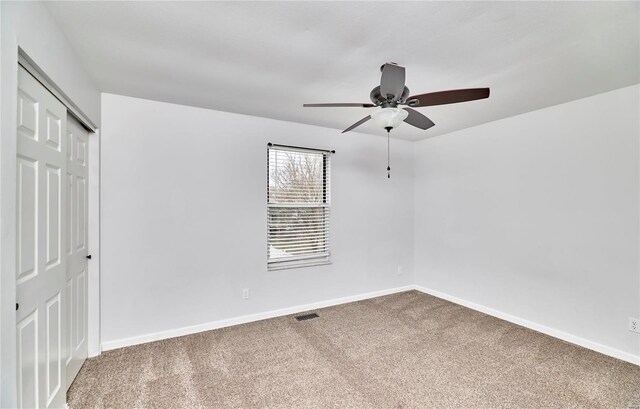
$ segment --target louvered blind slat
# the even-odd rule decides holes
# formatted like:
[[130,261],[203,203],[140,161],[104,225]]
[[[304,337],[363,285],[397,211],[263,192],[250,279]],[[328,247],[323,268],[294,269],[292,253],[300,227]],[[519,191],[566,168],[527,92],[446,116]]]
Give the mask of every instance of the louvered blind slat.
[[271,145],[268,149],[268,184],[267,189],[268,221],[268,269],[288,268],[326,263],[330,261],[329,240],[330,193],[330,156],[329,152],[304,149],[291,149]]

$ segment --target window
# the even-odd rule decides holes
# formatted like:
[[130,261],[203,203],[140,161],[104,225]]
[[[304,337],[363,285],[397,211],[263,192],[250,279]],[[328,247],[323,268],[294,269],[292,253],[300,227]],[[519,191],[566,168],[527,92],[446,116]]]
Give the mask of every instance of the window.
[[329,236],[330,192],[330,152],[303,148],[287,147],[269,144],[267,165],[268,171],[267,201],[268,211],[268,245],[267,252],[268,266],[270,270],[330,263]]

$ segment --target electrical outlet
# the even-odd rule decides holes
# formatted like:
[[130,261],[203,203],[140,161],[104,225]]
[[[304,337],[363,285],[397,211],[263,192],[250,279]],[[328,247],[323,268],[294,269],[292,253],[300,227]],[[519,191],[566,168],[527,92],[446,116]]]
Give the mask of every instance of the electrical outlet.
[[242,297],[244,300],[249,299],[249,289],[243,289],[242,292]]
[[401,265],[398,265],[397,270],[397,275],[401,275],[403,274],[402,267]]
[[630,331],[640,333],[640,319],[636,318],[631,318],[630,316],[629,321],[629,329]]

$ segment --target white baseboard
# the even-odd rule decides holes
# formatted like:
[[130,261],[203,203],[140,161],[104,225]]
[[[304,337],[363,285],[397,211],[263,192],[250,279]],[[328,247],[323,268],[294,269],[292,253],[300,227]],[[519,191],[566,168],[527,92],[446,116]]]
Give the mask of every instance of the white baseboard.
[[600,344],[568,333],[512,315],[472,302],[461,299],[457,297],[421,286],[415,284],[414,289],[419,291],[466,307],[513,323],[580,346],[636,365],[640,365],[640,357],[623,351]]
[[409,285],[390,289],[371,292],[308,304],[260,313],[253,314],[191,326],[148,334],[122,339],[104,342],[101,345],[101,351],[106,351],[124,347],[146,343],[216,329],[283,316],[321,308],[333,306],[382,296],[406,291],[414,289],[414,285]]
[[441,292],[418,285],[408,285],[389,289],[371,292],[308,304],[237,317],[191,326],[105,342],[101,343],[101,352],[190,334],[278,317],[377,297],[412,290],[416,290],[516,324],[545,334],[636,365],[640,365],[640,357],[614,348],[610,347],[537,323]]

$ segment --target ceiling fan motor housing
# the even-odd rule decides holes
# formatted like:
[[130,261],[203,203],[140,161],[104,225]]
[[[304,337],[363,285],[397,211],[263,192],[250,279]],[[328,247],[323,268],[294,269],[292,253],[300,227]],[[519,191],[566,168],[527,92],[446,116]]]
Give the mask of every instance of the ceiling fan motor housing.
[[399,98],[391,99],[391,100],[383,96],[380,91],[380,86],[376,86],[370,93],[370,99],[374,104],[383,108],[390,107],[397,107],[398,104],[403,103],[409,96],[410,90],[405,86],[402,94]]

